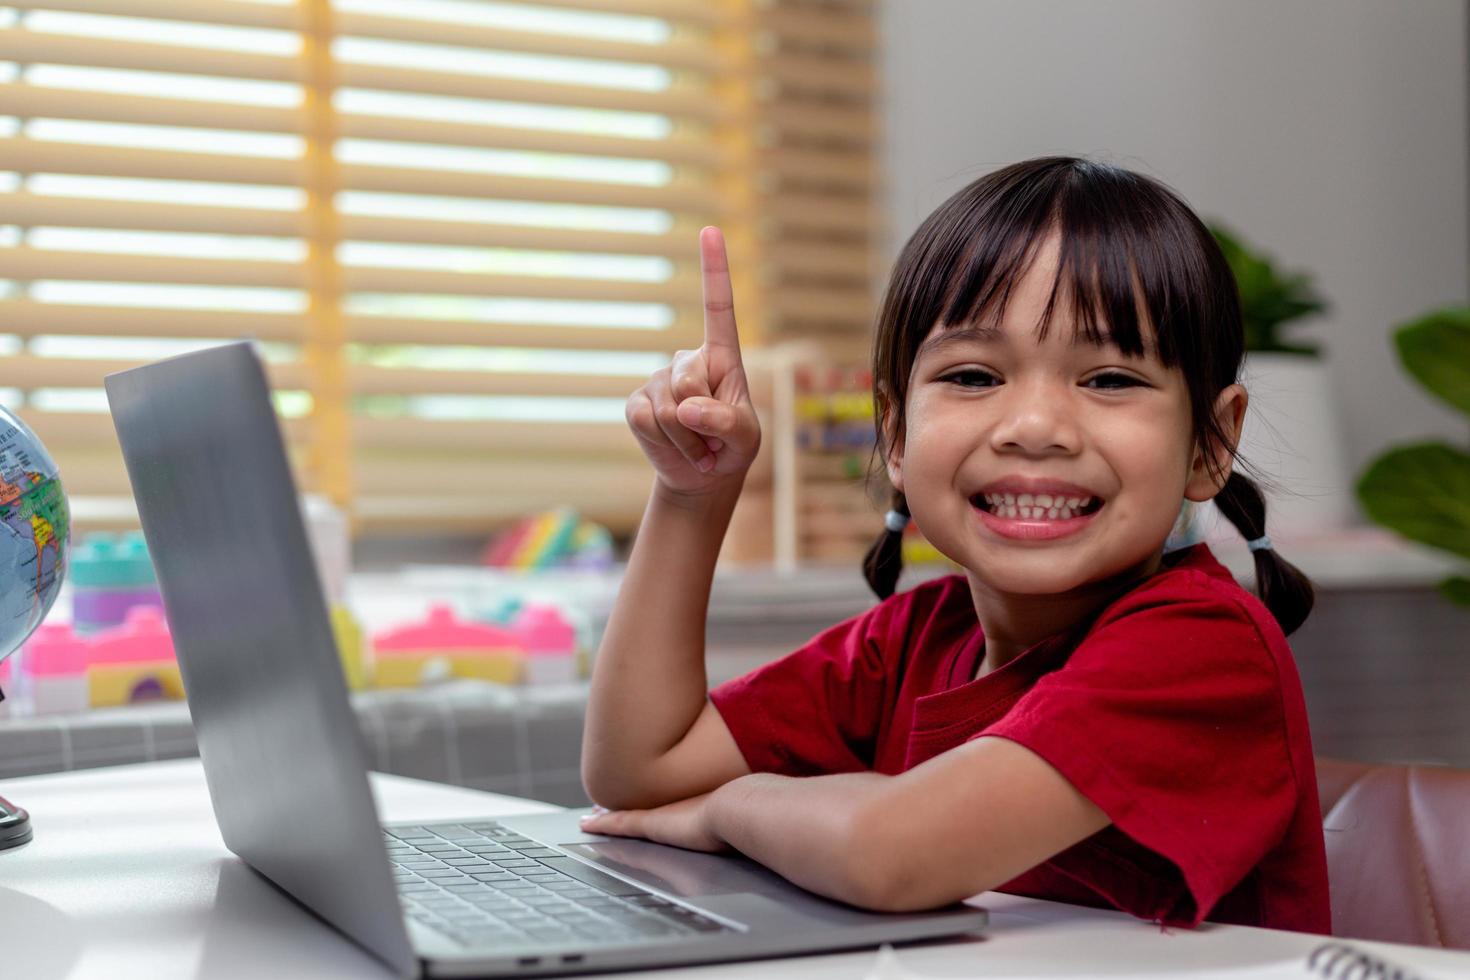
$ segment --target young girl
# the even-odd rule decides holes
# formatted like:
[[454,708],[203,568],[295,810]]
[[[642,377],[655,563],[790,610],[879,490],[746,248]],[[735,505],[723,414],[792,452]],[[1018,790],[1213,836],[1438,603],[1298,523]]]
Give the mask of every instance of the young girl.
[[[1236,284],[1210,233],[1176,194],[1142,175],[1084,159],[1042,158],[1009,166],[965,186],[924,222],[899,255],[876,326],[873,358],[880,457],[896,492],[881,536],[864,567],[882,602],[782,659],[707,692],[703,659],[705,614],[717,552],[760,437],[741,364],[723,243],[716,228],[701,233],[707,334],[700,350],[680,352],[628,401],[627,419],[658,475],[595,666],[582,763],[588,794],[603,807],[583,827],[701,850],[735,849],[815,892],[871,909],[914,910],[943,905],[989,889],[1105,907],[1172,925],[1219,921],[1328,933],[1330,926],[1322,824],[1302,690],[1286,639],[1312,607],[1311,584],[1264,537],[1264,503],[1253,483],[1232,468],[1248,394],[1236,381],[1244,349]],[[1240,588],[1204,543],[1164,552],[1182,507],[1212,498],[1253,550],[1261,600]],[[932,544],[964,570],[894,596],[901,530],[910,516]]]

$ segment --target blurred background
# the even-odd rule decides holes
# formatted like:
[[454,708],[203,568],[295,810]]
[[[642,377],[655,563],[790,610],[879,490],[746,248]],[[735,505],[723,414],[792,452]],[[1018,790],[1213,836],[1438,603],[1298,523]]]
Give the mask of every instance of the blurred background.
[[[1465,445],[1466,415],[1420,385],[1394,352],[1393,331],[1435,310],[1464,307],[1470,287],[1469,22],[1465,0],[1108,0],[548,0],[512,3],[425,0],[58,0],[0,7],[0,402],[27,421],[56,459],[71,506],[73,544],[138,525],[100,381],[107,372],[244,336],[261,344],[332,603],[353,619],[343,656],[380,768],[574,802],[580,687],[534,684],[525,664],[504,668],[518,699],[492,710],[463,691],[501,675],[441,662],[393,686],[372,679],[390,634],[446,604],[468,650],[495,645],[473,627],[510,624],[529,603],[560,610],[583,676],[652,480],[622,415],[626,397],[674,352],[702,340],[696,230],[718,223],[729,241],[738,317],[766,440],[727,541],[709,622],[710,678],[717,682],[786,651],[872,601],[856,565],[880,528],[884,486],[863,481],[872,437],[868,347],[872,316],[893,255],[925,215],[966,182],[1015,160],[1051,153],[1089,155],[1158,177],[1242,244],[1267,326],[1246,367],[1253,398],[1245,456],[1281,483],[1268,527],[1280,550],[1319,582],[1319,610],[1294,638],[1320,752],[1372,759],[1470,763],[1470,617],[1440,584],[1465,562],[1377,520],[1354,487],[1392,446],[1434,439]],[[108,705],[170,696],[167,682],[47,708],[16,662],[18,704],[0,732],[0,775],[190,753],[182,704]],[[504,726],[551,756],[494,772],[469,764],[476,726]],[[1243,543],[1202,515],[1195,529],[1248,585],[1252,570]],[[911,534],[909,578],[953,571]],[[75,558],[114,560],[137,540],[119,537]],[[54,741],[57,716],[74,719],[70,740]],[[116,585],[101,571],[67,587]],[[452,735],[423,718],[455,715]]]

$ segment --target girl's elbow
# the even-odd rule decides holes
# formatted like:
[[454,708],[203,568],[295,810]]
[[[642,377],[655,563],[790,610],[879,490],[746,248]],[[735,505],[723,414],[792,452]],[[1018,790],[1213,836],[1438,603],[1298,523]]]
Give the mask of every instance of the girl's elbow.
[[642,809],[646,808],[643,795],[638,792],[635,782],[618,773],[609,771],[608,767],[596,765],[585,754],[581,764],[581,780],[585,793],[593,803],[611,810]]
[[974,869],[976,874],[957,876],[954,866],[924,859],[921,855],[936,851],[911,835],[912,822],[892,810],[870,809],[854,815],[848,840],[850,903],[872,911],[898,913],[926,911],[945,907],[994,887],[985,869]]
[[924,880],[910,871],[901,869],[883,874],[870,873],[858,888],[860,899],[852,903],[872,911],[890,913],[914,913],[944,908],[986,890],[986,886],[954,888],[938,881]]

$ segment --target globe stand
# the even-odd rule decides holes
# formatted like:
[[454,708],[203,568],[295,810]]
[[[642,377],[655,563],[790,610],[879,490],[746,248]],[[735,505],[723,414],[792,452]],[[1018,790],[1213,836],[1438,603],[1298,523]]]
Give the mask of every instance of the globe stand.
[[[33,833],[29,817],[26,811],[12,804],[0,796],[0,851],[25,844],[32,839]],[[4,692],[0,689],[0,701],[4,700]]]
[[0,851],[28,843],[34,837],[29,817],[26,811],[12,804],[0,796]]

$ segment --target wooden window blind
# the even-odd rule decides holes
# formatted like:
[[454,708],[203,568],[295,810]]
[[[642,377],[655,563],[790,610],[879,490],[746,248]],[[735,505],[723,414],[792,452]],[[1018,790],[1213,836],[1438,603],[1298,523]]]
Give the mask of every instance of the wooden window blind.
[[100,384],[105,373],[239,336],[260,341],[299,479],[348,507],[361,532],[480,532],[525,512],[566,504],[621,532],[635,527],[652,479],[622,417],[625,397],[676,350],[702,340],[696,229],[718,222],[729,238],[743,333],[752,348],[799,336],[852,352],[864,345],[872,309],[872,10],[860,0],[544,0],[517,4],[446,0],[55,0],[0,8],[0,397],[33,425],[59,462],[79,528],[126,526],[137,521]]

